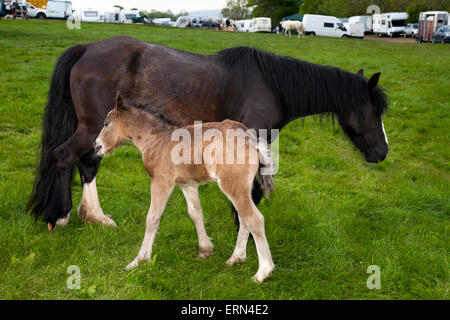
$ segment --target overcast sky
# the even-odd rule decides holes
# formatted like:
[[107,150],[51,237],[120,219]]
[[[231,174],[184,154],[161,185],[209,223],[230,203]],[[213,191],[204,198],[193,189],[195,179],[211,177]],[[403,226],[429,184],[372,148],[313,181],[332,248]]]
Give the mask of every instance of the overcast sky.
[[76,0],[72,0],[73,6],[75,8],[82,8],[105,9],[110,8],[115,5],[120,5],[127,9],[136,8],[144,10],[149,10],[153,9],[161,11],[165,11],[169,9],[176,13],[180,12],[182,10],[189,11],[207,9],[220,9],[224,7],[226,0],[146,0]]

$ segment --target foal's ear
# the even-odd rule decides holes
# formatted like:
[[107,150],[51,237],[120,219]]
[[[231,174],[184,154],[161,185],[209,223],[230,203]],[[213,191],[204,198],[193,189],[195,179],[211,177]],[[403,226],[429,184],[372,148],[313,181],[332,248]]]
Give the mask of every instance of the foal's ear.
[[364,71],[365,70],[361,69],[357,72],[357,75],[363,77],[364,75]]
[[376,87],[378,83],[380,78],[381,72],[377,72],[379,73],[376,73],[370,78],[368,83],[369,91],[371,91]]
[[123,109],[124,107],[123,101],[124,99],[122,94],[119,90],[116,95],[116,103],[115,107],[118,109]]

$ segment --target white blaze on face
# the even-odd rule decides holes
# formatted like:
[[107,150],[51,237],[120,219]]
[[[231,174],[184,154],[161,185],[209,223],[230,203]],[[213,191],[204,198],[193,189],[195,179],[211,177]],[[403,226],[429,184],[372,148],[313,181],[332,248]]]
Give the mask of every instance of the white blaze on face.
[[388,145],[388,141],[387,136],[385,130],[383,120],[382,123],[382,128],[384,135],[386,144]]

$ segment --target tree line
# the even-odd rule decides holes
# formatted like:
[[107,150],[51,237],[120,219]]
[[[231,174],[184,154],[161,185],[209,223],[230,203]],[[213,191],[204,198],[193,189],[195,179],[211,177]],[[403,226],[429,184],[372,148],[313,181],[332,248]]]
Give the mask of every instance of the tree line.
[[365,15],[369,6],[374,4],[379,6],[382,12],[407,12],[410,16],[407,22],[417,22],[420,11],[439,10],[450,11],[450,0],[228,0],[225,7],[222,10],[222,15],[231,19],[238,20],[253,17],[270,17],[274,25],[278,24],[282,18],[296,13],[305,14],[315,14],[330,15],[338,17],[348,17],[358,15]]

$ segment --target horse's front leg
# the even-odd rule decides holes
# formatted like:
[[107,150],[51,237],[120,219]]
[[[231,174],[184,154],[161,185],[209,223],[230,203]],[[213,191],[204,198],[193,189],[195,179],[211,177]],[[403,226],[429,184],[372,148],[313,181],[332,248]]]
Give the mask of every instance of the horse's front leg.
[[108,216],[104,214],[99,201],[96,184],[96,177],[101,159],[95,155],[94,150],[92,150],[82,157],[77,165],[80,174],[83,190],[82,199],[78,208],[78,214],[84,221],[92,223],[98,223],[117,228],[116,223]]
[[173,189],[173,185],[153,180],[151,186],[151,203],[146,222],[146,229],[143,241],[137,257],[125,268],[128,270],[138,266],[142,261],[148,261],[151,257],[153,243],[159,226],[161,217],[163,213],[168,199]]

